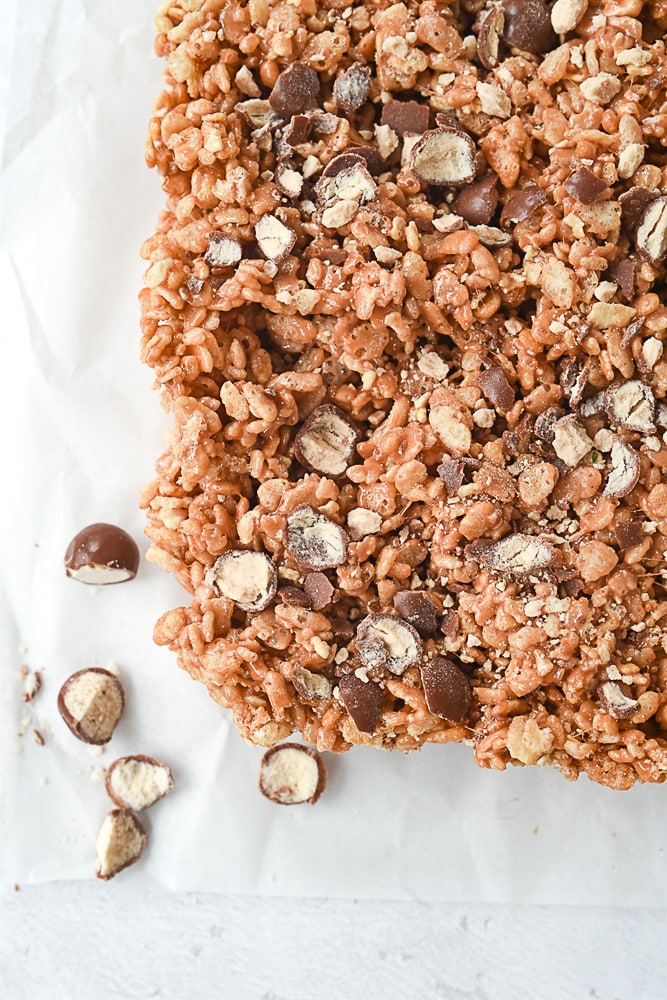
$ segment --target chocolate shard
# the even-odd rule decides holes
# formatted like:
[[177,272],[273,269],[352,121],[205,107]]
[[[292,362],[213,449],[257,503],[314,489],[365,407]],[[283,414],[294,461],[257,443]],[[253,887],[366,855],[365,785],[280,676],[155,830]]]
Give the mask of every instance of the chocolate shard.
[[494,69],[500,61],[500,52],[504,28],[505,16],[502,7],[494,5],[488,10],[480,14],[477,36],[477,54],[480,61],[486,69]]
[[617,284],[619,291],[626,302],[632,302],[635,296],[636,284],[636,267],[634,261],[629,258],[625,258],[621,260],[613,262],[609,265],[605,274],[605,278]]
[[406,621],[415,628],[422,638],[428,638],[436,632],[438,626],[436,608],[433,601],[425,592],[405,590],[395,593],[393,600],[394,608],[399,617]]
[[392,100],[382,106],[381,125],[387,125],[401,137],[407,134],[422,134],[428,130],[429,122],[429,109],[428,104],[423,104],[413,100],[407,101]]
[[339,686],[340,699],[358,730],[365,733],[372,734],[376,731],[382,712],[382,691],[378,685],[370,681],[365,682],[353,674],[347,674],[340,679]]
[[452,210],[472,225],[488,225],[494,215],[499,199],[497,189],[498,177],[494,174],[489,174],[463,187],[452,204]]
[[301,114],[297,114],[292,117],[283,132],[283,139],[289,146],[294,147],[307,142],[311,134],[313,127],[312,117]]
[[460,723],[470,716],[473,706],[473,699],[469,681],[456,663],[451,659],[439,656],[421,662],[420,671],[427,707],[432,714],[452,723]]
[[501,367],[493,367],[481,372],[478,378],[478,385],[484,395],[499,413],[507,413],[515,403],[515,392]]
[[586,167],[581,167],[565,180],[564,185],[567,192],[581,203],[585,205],[590,205],[598,201],[608,188],[607,184]]
[[335,588],[324,573],[319,571],[306,574],[304,582],[304,589],[305,595],[309,601],[312,610],[319,611],[331,604],[335,592]]
[[74,736],[86,743],[93,745],[103,745],[109,742],[122,714],[125,704],[125,694],[123,686],[117,676],[106,669],[94,667],[79,671],[70,676],[61,687],[58,697],[58,709],[64,721]]
[[362,107],[368,99],[370,89],[371,71],[368,66],[358,63],[352,65],[335,79],[333,86],[333,95],[339,110],[346,114],[350,114]]
[[506,0],[502,5],[504,16],[503,39],[510,47],[536,55],[545,54],[558,45],[558,39],[553,29],[549,9],[543,0]]
[[623,226],[633,234],[641,217],[648,206],[660,196],[660,192],[643,187],[635,186],[620,195],[618,199],[621,209]]
[[106,585],[124,582],[133,579],[138,571],[140,556],[138,547],[129,534],[117,526],[106,523],[94,523],[86,527],[76,534],[69,544],[65,554],[65,569],[67,576],[85,584],[96,585]]
[[320,92],[320,83],[317,73],[302,63],[294,62],[280,74],[275,83],[269,98],[269,105],[284,119],[289,119],[293,116],[315,106]]
[[286,805],[299,804],[314,804],[319,799],[327,784],[327,772],[322,758],[316,750],[296,743],[285,743],[267,750],[260,763],[259,788],[262,794],[273,802]]
[[500,222],[502,227],[528,220],[546,201],[546,195],[542,189],[535,185],[527,187],[512,194],[506,202],[501,213]]
[[623,551],[629,548],[632,548],[640,544],[642,540],[642,526],[640,522],[619,523],[615,528],[615,533],[619,548]]
[[400,676],[412,665],[420,660],[422,652],[422,642],[416,629],[406,621],[388,614],[369,614],[358,626],[356,632],[358,655],[364,667],[376,669],[387,669],[390,673]]
[[206,574],[205,581],[220,596],[232,601],[242,610],[248,612],[258,612],[264,610],[274,598],[277,588],[277,575],[275,566],[267,554],[250,550],[229,550],[218,558]]

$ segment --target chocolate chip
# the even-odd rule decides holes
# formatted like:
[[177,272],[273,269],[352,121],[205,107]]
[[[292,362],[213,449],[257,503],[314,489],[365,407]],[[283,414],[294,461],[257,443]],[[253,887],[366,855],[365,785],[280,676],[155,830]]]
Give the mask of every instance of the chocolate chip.
[[494,6],[487,12],[483,12],[480,16],[477,38],[477,54],[480,61],[485,68],[492,69],[499,64],[500,49],[504,26],[505,16],[501,7]]
[[335,589],[325,574],[321,572],[311,572],[305,577],[304,584],[304,588],[305,594],[310,602],[312,610],[319,611],[331,604]]
[[452,610],[448,610],[444,612],[440,621],[440,630],[447,638],[454,639],[459,634],[460,624],[460,617],[458,613]]
[[636,714],[641,708],[639,701],[629,696],[617,682],[609,681],[600,685],[599,692],[601,706],[606,713],[616,720],[626,720]]
[[553,444],[555,433],[555,426],[558,421],[567,415],[561,407],[549,407],[537,416],[534,423],[534,432],[535,436],[549,444]]
[[320,84],[318,76],[312,69],[299,62],[294,62],[278,76],[269,98],[270,105],[283,119],[289,119],[315,105],[320,92]]
[[117,806],[138,812],[150,807],[170,793],[173,788],[173,778],[169,768],[154,758],[139,754],[120,758],[113,762],[107,769],[105,779],[105,789],[110,798]]
[[313,125],[311,117],[299,114],[292,117],[283,132],[283,138],[286,143],[293,147],[307,142],[311,134]]
[[60,690],[57,703],[61,717],[72,733],[83,742],[93,745],[103,745],[109,742],[122,714],[125,703],[125,694],[122,684],[116,675],[102,668],[87,668],[73,674],[65,681]]
[[302,589],[297,587],[288,585],[279,588],[277,596],[282,603],[292,606],[311,609],[311,602]]
[[341,678],[339,684],[339,691],[340,699],[358,730],[365,733],[371,734],[375,732],[382,712],[382,692],[378,685],[371,682],[365,682],[353,674],[348,674]]
[[314,804],[319,798],[327,785],[327,772],[322,758],[316,750],[294,743],[285,743],[269,750],[265,753],[260,764],[259,789],[265,797],[278,804]]
[[336,477],[342,475],[352,462],[358,438],[358,433],[344,412],[332,405],[326,403],[312,412],[295,436],[294,453],[297,461],[307,469],[329,476]]
[[443,126],[425,133],[412,147],[409,157],[409,167],[418,179],[427,185],[440,186],[457,186],[469,183],[474,179],[476,168],[476,152],[475,145],[471,137],[458,127]]
[[428,638],[436,632],[437,626],[436,608],[432,600],[423,592],[406,590],[397,592],[394,596],[393,601],[394,608],[397,614],[415,628],[422,638]]
[[501,226],[505,226],[522,222],[530,218],[546,201],[546,196],[543,190],[536,186],[529,186],[512,194],[503,207],[500,220]]
[[642,540],[642,526],[640,522],[631,522],[629,523],[618,524],[615,528],[615,533],[618,544],[621,551],[634,547],[640,544]]
[[503,4],[504,19],[503,36],[506,43],[513,48],[533,54],[545,54],[557,46],[558,40],[551,23],[550,12],[546,4],[540,0],[506,0]]
[[94,523],[81,530],[70,542],[65,554],[65,569],[67,576],[86,584],[95,585],[107,585],[128,581],[135,577],[139,567],[140,555],[137,545],[128,533],[115,525],[104,523]]
[[361,64],[354,64],[335,79],[333,86],[333,94],[337,107],[346,114],[350,114],[364,105],[368,99],[370,87],[371,71],[368,66]]
[[256,612],[264,610],[271,602],[276,594],[277,586],[276,568],[269,556],[264,553],[250,550],[229,550],[218,558],[206,574],[205,581],[220,596],[232,601],[242,610],[248,612]]
[[96,873],[97,877],[104,880],[109,880],[126,868],[138,861],[147,843],[148,837],[142,825],[130,810],[121,808],[110,811],[103,821],[96,841],[97,868]]
[[662,263],[667,255],[667,195],[653,200],[645,209],[638,221],[635,234],[635,243],[639,254],[652,265],[657,266]]
[[605,276],[608,280],[616,283],[623,298],[628,302],[632,302],[635,296],[636,282],[636,269],[634,261],[628,258],[612,262],[608,267]]
[[429,127],[429,105],[413,101],[397,101],[393,100],[382,106],[381,125],[387,125],[398,135],[402,137],[406,134],[423,134]]
[[578,577],[572,577],[562,582],[562,589],[566,596],[577,598],[585,589],[585,585],[582,579]]
[[348,619],[338,616],[331,619],[331,623],[332,633],[337,644],[341,647],[348,645],[354,637],[355,633],[354,625]]
[[607,189],[607,184],[586,167],[582,167],[568,177],[564,182],[564,186],[567,192],[581,203],[585,205],[590,205],[597,201],[600,197]]
[[439,476],[444,483],[449,496],[455,496],[463,482],[464,476],[464,471],[463,464],[457,460],[448,460],[439,466],[437,470]]
[[641,217],[648,206],[660,196],[660,192],[637,186],[634,186],[619,196],[618,201],[621,206],[622,220],[624,226],[630,232],[634,232]]
[[285,545],[286,550],[298,565],[308,570],[317,571],[334,568],[344,563],[347,557],[347,535],[338,524],[311,506],[303,505],[291,512],[287,518]]
[[452,723],[460,723],[470,716],[473,705],[472,695],[469,682],[465,675],[453,661],[447,658],[439,656],[425,661],[419,666],[427,707],[432,714]]
[[492,367],[480,373],[478,377],[478,385],[484,395],[491,403],[499,413],[507,413],[515,403],[515,392],[501,367]]
[[452,210],[472,225],[486,225],[491,221],[499,200],[497,189],[498,177],[493,174],[489,174],[469,184],[459,192],[452,205]]
[[332,692],[331,683],[323,674],[315,673],[297,665],[290,679],[297,692],[302,699],[306,701],[313,702],[327,700],[331,697]]

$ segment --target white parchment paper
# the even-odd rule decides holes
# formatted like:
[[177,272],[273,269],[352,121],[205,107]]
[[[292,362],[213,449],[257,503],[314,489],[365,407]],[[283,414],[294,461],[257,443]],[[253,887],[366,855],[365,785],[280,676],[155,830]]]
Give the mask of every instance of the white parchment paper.
[[[161,67],[152,54],[153,0],[43,0],[35,7],[4,0],[0,52],[0,148],[5,150],[0,186],[3,208],[0,280],[3,388],[0,394],[1,513],[0,875],[7,883],[93,876],[95,834],[109,805],[99,778],[103,767],[122,753],[143,752],[166,760],[173,768],[176,790],[145,817],[152,841],[143,861],[120,878],[174,888],[272,894],[573,903],[660,905],[667,889],[664,855],[667,803],[664,787],[651,786],[616,794],[582,779],[573,786],[549,769],[514,769],[502,774],[478,771],[465,747],[433,747],[407,757],[363,750],[328,760],[331,785],[316,807],[279,808],[262,799],[255,786],[261,750],[245,745],[204,690],[178,669],[172,655],[151,645],[152,624],[161,612],[184,601],[180,587],[149,563],[129,585],[89,588],[65,578],[61,560],[70,537],[85,524],[104,519],[124,525],[145,547],[137,498],[159,452],[167,423],[138,359],[139,246],[151,232],[162,200],[158,178],[143,165],[143,141],[152,100],[159,90]],[[108,749],[99,756],[70,736],[54,708],[59,685],[74,669],[117,663],[128,692],[128,709]],[[32,706],[20,702],[20,664],[43,671],[43,687]],[[44,734],[44,747],[33,742],[32,727]]]

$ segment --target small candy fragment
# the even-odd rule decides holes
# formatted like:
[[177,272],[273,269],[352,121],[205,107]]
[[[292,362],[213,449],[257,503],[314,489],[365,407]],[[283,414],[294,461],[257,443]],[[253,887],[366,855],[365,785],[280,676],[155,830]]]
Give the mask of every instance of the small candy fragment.
[[277,576],[275,566],[267,554],[250,550],[230,550],[218,558],[206,575],[206,582],[221,596],[233,601],[242,611],[263,611],[272,601],[277,589]]
[[143,755],[133,755],[117,759],[108,767],[105,778],[105,787],[108,795],[117,806],[138,812],[150,807],[170,793],[173,787],[173,780],[170,768],[151,757]]

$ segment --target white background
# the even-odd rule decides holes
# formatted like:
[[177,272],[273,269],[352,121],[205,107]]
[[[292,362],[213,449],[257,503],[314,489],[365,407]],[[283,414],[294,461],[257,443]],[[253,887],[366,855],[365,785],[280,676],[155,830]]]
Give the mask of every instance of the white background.
[[[226,998],[233,1000],[376,1000],[396,997],[456,1000],[663,999],[664,903],[667,879],[662,860],[667,817],[662,788],[643,788],[621,797],[583,782],[571,787],[553,773],[480,774],[461,748],[437,748],[411,759],[351,756],[335,762],[328,794],[314,811],[273,810],[253,789],[259,752],[242,746],[202,690],[177,671],[170,654],[150,647],[150,625],[160,611],[181,599],[177,588],[152,567],[144,567],[136,583],[103,593],[64,581],[60,559],[71,534],[90,519],[116,520],[142,532],[135,496],[150,470],[163,425],[149,392],[150,376],[135,363],[138,333],[134,298],[142,274],[136,251],[160,205],[158,182],[143,167],[141,154],[150,98],[158,90],[159,66],[150,59],[152,0],[43,0],[29,7],[4,0],[0,49],[0,146],[4,140],[4,229],[9,245],[0,273],[5,391],[0,402],[3,455],[3,605],[12,612],[2,623],[0,874],[0,998],[12,1000],[104,1000],[115,997]],[[95,832],[105,807],[101,788],[89,779],[100,761],[70,739],[52,712],[58,685],[74,668],[118,660],[131,703],[114,742],[114,754],[139,750],[165,757],[174,767],[178,790],[149,817],[153,840],[146,861],[108,886],[90,880]],[[15,736],[23,713],[16,674],[23,642],[29,664],[44,668],[45,682],[33,714],[48,739],[45,748]],[[219,887],[218,895],[163,891],[159,886]],[[386,900],[279,898],[324,895],[383,895]],[[516,906],[516,900],[579,905]]]

